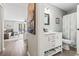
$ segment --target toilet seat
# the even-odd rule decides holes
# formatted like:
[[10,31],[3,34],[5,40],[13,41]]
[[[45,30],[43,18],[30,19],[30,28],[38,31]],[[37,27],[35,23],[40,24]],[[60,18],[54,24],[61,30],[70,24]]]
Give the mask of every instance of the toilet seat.
[[62,42],[66,44],[71,44],[71,40],[66,39],[62,39]]

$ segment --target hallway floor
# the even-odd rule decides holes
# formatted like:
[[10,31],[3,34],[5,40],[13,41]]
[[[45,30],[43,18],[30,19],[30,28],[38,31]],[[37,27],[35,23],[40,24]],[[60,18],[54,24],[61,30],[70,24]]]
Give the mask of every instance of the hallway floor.
[[2,56],[27,56],[26,52],[27,54],[27,50],[26,46],[27,48],[26,41],[27,40],[19,39],[17,40],[5,41],[4,47],[5,45],[5,49],[2,53],[1,51],[0,54]]

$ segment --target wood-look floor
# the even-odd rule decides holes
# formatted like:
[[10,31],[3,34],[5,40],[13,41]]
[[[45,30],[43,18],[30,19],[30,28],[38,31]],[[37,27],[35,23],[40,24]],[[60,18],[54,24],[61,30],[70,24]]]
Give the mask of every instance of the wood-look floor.
[[70,50],[63,50],[63,51],[58,53],[55,55],[53,56],[78,56],[76,50],[76,48],[70,47]]
[[5,42],[4,47],[5,45],[5,50],[2,52],[0,52],[0,56],[27,56],[27,50],[26,39],[25,41],[21,39],[19,40],[6,41]]

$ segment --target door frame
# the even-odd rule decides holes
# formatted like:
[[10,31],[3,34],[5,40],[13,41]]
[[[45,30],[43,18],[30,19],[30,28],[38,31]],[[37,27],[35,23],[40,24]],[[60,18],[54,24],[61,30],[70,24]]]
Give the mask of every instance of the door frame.
[[4,13],[3,4],[0,4],[0,7],[1,11],[0,9],[1,15],[1,24],[0,22],[1,26],[1,35],[0,33],[1,37],[1,41],[0,46],[1,44],[0,50],[1,52],[5,50],[4,45]]

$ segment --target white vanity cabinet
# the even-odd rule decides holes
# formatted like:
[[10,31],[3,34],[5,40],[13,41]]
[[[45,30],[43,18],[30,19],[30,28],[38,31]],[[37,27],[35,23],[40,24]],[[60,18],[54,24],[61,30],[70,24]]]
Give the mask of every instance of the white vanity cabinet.
[[45,33],[45,40],[44,38],[45,41],[44,46],[45,44],[45,48],[44,55],[48,56],[46,55],[53,55],[61,51],[62,51],[62,33],[58,32],[53,32],[51,33]]

